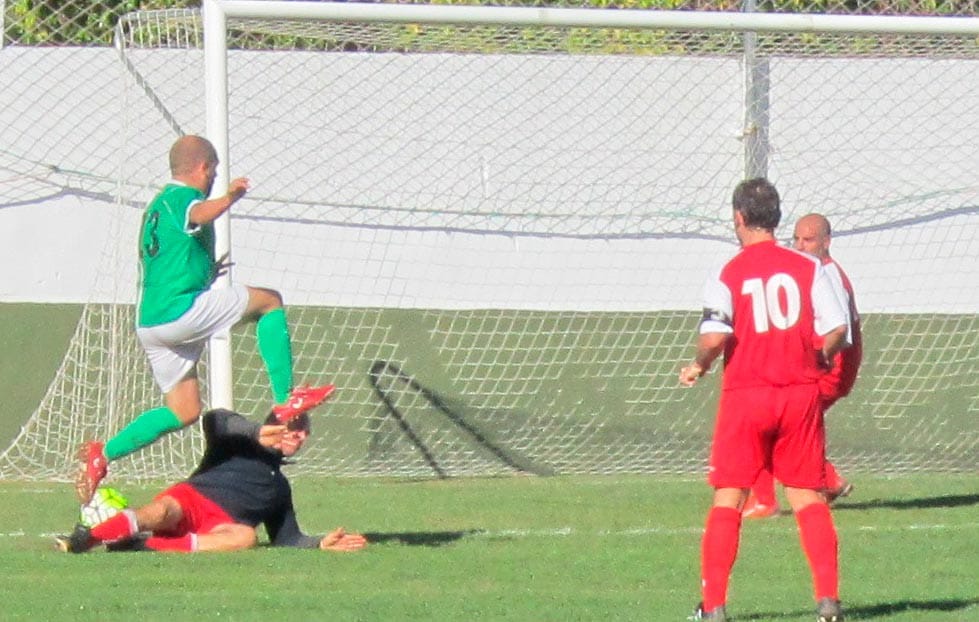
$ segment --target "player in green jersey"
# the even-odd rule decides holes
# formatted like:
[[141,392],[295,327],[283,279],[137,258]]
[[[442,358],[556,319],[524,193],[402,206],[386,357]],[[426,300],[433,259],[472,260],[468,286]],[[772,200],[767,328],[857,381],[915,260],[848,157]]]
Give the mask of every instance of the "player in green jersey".
[[148,357],[153,374],[164,395],[164,405],[144,412],[107,442],[89,441],[81,449],[82,466],[75,483],[80,502],[86,503],[107,473],[108,463],[145,447],[164,435],[196,422],[202,411],[197,365],[207,339],[243,321],[255,321],[258,349],[269,376],[274,403],[272,411],[282,424],[322,403],[334,389],[333,385],[314,387],[294,387],[291,342],[281,294],[274,290],[242,285],[213,286],[217,277],[228,268],[224,258],[215,258],[213,222],[246,194],[251,184],[247,178],[231,179],[226,195],[208,199],[216,174],[218,159],[214,146],[204,137],[189,135],[178,138],[168,154],[172,178],[146,208],[139,237],[141,278],[137,314],[137,336]]

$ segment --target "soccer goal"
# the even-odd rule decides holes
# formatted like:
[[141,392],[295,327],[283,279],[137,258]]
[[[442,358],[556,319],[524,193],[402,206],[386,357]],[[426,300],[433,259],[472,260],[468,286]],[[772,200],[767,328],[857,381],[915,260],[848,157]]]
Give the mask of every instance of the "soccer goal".
[[[231,250],[234,280],[283,291],[293,332],[298,382],[337,383],[336,397],[314,415],[314,438],[297,466],[307,473],[438,477],[517,473],[703,473],[717,395],[716,378],[694,389],[679,388],[676,375],[694,344],[701,286],[709,272],[737,250],[730,220],[730,191],[745,176],[768,175],[784,197],[780,236],[787,239],[798,216],[820,211],[833,221],[833,253],[854,280],[865,332],[865,363],[855,391],[829,412],[830,455],[844,471],[975,470],[979,434],[979,186],[975,174],[975,145],[979,143],[979,19],[963,19],[205,0],[203,9],[128,14],[117,29],[126,134],[121,159],[116,240],[64,362],[41,406],[0,462],[3,477],[68,478],[74,470],[73,449],[88,436],[106,437],[159,399],[133,335],[134,245],[140,207],[167,177],[165,153],[179,133],[205,133],[217,144],[222,160],[218,187],[232,176],[250,176],[256,188],[236,206],[219,240]],[[248,329],[210,348],[208,400],[259,418],[269,409],[269,390]],[[135,479],[183,476],[200,454],[199,434],[187,429],[113,466],[114,477]]]

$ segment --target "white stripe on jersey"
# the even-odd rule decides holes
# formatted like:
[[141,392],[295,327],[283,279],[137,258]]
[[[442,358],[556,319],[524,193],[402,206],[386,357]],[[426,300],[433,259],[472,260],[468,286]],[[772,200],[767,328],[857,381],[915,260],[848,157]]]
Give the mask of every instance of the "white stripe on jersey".
[[[733,318],[733,298],[730,291],[720,278],[724,266],[720,266],[705,282],[702,293],[703,308],[721,312],[727,318]],[[733,333],[733,325],[719,320],[703,320],[700,325],[700,333]]]

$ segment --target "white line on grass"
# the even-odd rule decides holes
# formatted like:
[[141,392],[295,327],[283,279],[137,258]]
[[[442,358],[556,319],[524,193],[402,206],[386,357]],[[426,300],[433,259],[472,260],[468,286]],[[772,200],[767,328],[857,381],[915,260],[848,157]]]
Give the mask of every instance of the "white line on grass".
[[[690,535],[702,533],[703,527],[639,527],[608,530],[587,531],[567,526],[552,528],[514,528],[494,530],[460,530],[464,537],[493,539],[500,538],[555,538],[577,536],[629,537]],[[888,526],[862,525],[841,527],[837,524],[837,531],[884,532],[932,531],[959,531],[979,529],[979,522],[953,524],[917,524]],[[0,532],[0,538],[18,538],[27,537],[50,538],[62,532],[29,534],[24,531]],[[771,524],[764,526],[767,530],[776,524]]]
[[[540,537],[566,537],[580,535],[593,535],[611,537],[669,536],[699,534],[703,532],[703,527],[680,527],[672,528],[651,526],[589,532],[571,527],[564,527],[545,529],[522,529],[476,530],[466,535],[471,537],[492,538]],[[923,531],[927,530],[940,531],[955,531],[979,529],[979,522],[955,524],[921,524],[886,526],[862,525],[851,527],[837,526],[838,531],[891,532]],[[772,524],[764,527],[769,528],[776,526]]]

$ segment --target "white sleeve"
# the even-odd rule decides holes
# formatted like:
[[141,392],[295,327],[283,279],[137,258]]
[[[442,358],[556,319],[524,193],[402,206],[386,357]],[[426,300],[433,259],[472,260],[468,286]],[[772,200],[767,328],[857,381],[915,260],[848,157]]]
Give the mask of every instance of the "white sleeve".
[[843,278],[839,268],[833,261],[823,266],[828,278],[832,285],[836,296],[845,311],[847,330],[846,340],[848,344],[853,344],[853,324],[855,319],[852,315],[851,310],[850,297],[843,282]]
[[733,333],[733,302],[730,290],[721,280],[720,276],[721,270],[720,267],[705,283],[702,291],[703,315],[699,330],[700,334],[709,333]]
[[[850,324],[846,307],[839,296],[826,269],[822,265],[818,265],[812,287],[812,297],[815,319],[814,324],[815,332],[820,335],[825,335],[840,326]],[[847,344],[850,337],[848,327]]]
[[190,215],[194,206],[202,202],[202,200],[193,200],[188,206],[185,216],[184,231],[191,235],[195,235],[202,230],[200,226],[190,221]]

